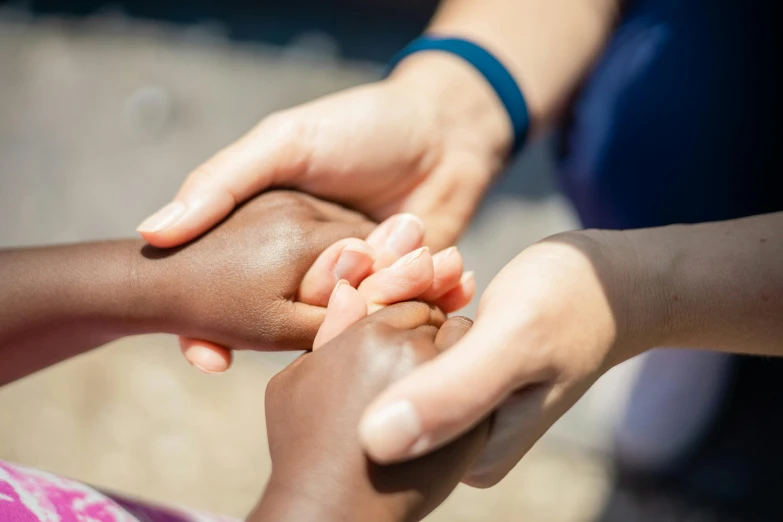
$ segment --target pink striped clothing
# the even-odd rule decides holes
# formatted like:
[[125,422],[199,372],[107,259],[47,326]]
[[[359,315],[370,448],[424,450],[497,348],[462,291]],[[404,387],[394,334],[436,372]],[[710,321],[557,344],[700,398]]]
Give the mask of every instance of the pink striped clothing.
[[189,510],[156,506],[144,504],[114,495],[110,495],[73,480],[59,477],[48,473],[0,461],[0,521],[5,522],[237,522],[236,519],[208,515]]

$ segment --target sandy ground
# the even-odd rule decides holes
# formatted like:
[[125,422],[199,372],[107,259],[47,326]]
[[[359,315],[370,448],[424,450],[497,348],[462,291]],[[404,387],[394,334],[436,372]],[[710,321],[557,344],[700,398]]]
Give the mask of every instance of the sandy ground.
[[[377,65],[341,62],[307,49],[281,49],[235,45],[206,33],[112,19],[74,25],[51,19],[30,22],[0,11],[0,247],[130,236],[138,221],[170,198],[189,169],[240,134],[269,112],[377,77]],[[269,471],[262,400],[266,383],[292,356],[242,353],[230,375],[215,378],[199,374],[182,361],[174,340],[167,336],[129,338],[45,371],[0,390],[0,458],[35,466],[142,497],[241,517],[258,497]],[[575,522],[591,520],[608,494],[610,469],[600,450],[605,449],[612,401],[621,380],[601,387],[568,415],[500,486],[483,492],[462,487],[428,520],[432,522],[528,521]],[[497,187],[461,245],[468,265],[476,270],[480,289],[520,249],[545,235],[576,226],[572,213],[550,185],[545,148],[534,148],[514,169],[518,175]]]

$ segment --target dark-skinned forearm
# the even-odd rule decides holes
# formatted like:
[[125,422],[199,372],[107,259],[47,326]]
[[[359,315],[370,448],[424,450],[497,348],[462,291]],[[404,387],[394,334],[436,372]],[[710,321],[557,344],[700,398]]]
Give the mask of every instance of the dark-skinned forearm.
[[700,348],[731,352],[783,356],[783,212],[741,219],[694,225],[684,225],[624,232],[624,236],[633,246],[639,268],[637,280],[648,281],[636,294],[653,305],[652,323],[645,327],[650,337],[649,344]]
[[88,350],[124,336],[164,330],[169,308],[163,301],[168,297],[161,271],[163,264],[142,256],[143,241],[128,240],[0,251],[0,384],[4,384]]
[[391,510],[389,502],[362,502],[358,495],[347,499],[342,493],[339,485],[329,485],[330,477],[314,477],[312,482],[319,491],[308,493],[308,480],[297,485],[285,486],[273,476],[269,482],[259,504],[247,518],[247,522],[298,522],[304,520],[317,520],[321,522],[363,522],[369,520],[376,522],[410,522],[406,515],[406,502],[401,500],[397,510]]
[[260,502],[248,518],[247,522],[297,522],[301,520],[317,520],[321,522],[418,522],[444,501],[465,474],[484,446],[489,433],[490,423],[488,419],[461,438],[435,452],[411,461],[385,466],[366,461],[360,473],[345,473],[352,467],[336,447],[331,448],[334,454],[325,453],[322,460],[314,459],[304,450],[298,455],[300,462],[288,462],[287,466],[274,469]]

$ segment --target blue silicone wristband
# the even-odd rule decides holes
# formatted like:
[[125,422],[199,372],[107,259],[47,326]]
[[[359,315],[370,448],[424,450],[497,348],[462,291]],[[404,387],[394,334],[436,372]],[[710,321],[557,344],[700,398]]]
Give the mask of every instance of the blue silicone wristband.
[[451,38],[432,36],[422,36],[413,41],[393,58],[389,65],[389,72],[405,58],[415,53],[426,51],[440,51],[453,54],[465,60],[480,72],[496,93],[510,118],[514,134],[513,153],[518,152],[524,144],[529,130],[530,120],[526,102],[523,94],[513,77],[502,63],[489,52],[477,44],[461,38]]

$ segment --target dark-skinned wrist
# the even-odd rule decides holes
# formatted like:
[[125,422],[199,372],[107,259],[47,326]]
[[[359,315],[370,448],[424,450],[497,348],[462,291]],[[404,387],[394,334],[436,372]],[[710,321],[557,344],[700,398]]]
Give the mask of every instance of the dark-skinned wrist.
[[91,243],[69,247],[62,257],[61,271],[64,275],[57,284],[72,297],[61,312],[66,320],[81,320],[112,338],[167,331],[173,310],[170,301],[165,267],[143,256],[145,242],[140,240],[122,240]]
[[296,480],[277,476],[273,473],[259,503],[247,518],[247,522],[298,522],[304,520],[317,520],[321,522],[363,522],[370,520],[377,522],[407,522],[405,501],[378,503],[376,499],[366,502],[362,501],[360,493],[352,490],[332,477],[326,477],[316,474]]
[[149,290],[154,288],[155,270],[144,263],[139,251],[142,245],[141,241],[111,241],[84,244],[13,250],[0,253],[0,298],[4,305],[0,310],[0,352],[6,364],[0,365],[0,384],[10,382],[61,361],[124,336],[164,330],[159,313],[165,309]]
[[181,335],[188,335],[188,331],[193,327],[193,307],[199,298],[201,274],[193,273],[193,267],[199,265],[189,255],[186,247],[170,249],[160,249],[152,246],[143,241],[132,241],[134,245],[130,254],[129,263],[132,268],[128,275],[127,286],[130,298],[126,300],[126,309],[127,325],[138,333],[167,333]]
[[[625,231],[621,232],[633,250],[636,263],[634,272],[637,279],[638,297],[635,304],[644,312],[644,324],[639,328],[644,330],[645,349],[657,346],[686,346],[690,330],[697,323],[690,314],[695,307],[695,303],[689,303],[691,295],[685,280],[693,243],[684,232],[688,229],[688,225],[673,225],[669,226]],[[702,260],[697,266],[705,266]]]
[[617,338],[611,362],[615,364],[631,358],[665,342],[669,325],[666,296],[669,287],[666,281],[666,250],[645,230],[615,231],[597,230],[586,230],[573,233],[593,242],[593,247],[590,251],[597,274],[603,285],[613,309],[617,323]]
[[172,332],[181,315],[181,307],[175,303],[183,298],[177,273],[177,264],[173,260],[160,258],[156,249],[150,249],[143,240],[116,240],[45,248],[44,260],[50,265],[51,277],[41,282],[55,298],[49,300],[49,320],[57,322],[79,322],[110,340],[126,336],[149,333]]

